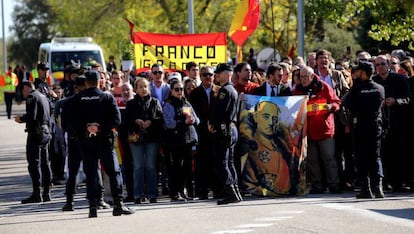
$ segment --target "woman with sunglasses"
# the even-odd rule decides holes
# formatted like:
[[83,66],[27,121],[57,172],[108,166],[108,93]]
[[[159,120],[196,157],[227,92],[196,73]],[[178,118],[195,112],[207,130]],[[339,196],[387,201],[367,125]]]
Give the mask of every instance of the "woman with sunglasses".
[[163,113],[166,130],[166,144],[168,148],[169,155],[166,155],[171,163],[170,174],[170,193],[171,201],[186,201],[188,198],[184,192],[186,181],[192,181],[192,147],[197,144],[198,138],[196,130],[194,126],[199,124],[199,119],[195,113],[191,105],[184,96],[183,82],[175,79],[170,84],[170,95],[166,100],[163,107]]

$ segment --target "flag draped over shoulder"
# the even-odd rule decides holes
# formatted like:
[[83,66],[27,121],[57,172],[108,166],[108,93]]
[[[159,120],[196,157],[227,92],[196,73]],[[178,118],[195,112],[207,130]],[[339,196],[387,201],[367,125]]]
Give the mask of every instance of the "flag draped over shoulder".
[[239,46],[242,46],[246,40],[256,29],[259,23],[260,11],[260,4],[259,0],[242,0],[238,6],[230,28],[228,32],[228,36]]

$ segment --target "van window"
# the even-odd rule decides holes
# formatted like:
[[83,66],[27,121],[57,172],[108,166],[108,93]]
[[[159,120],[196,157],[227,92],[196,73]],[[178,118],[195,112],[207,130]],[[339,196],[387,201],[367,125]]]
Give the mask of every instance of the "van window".
[[73,61],[73,62],[81,64],[81,66],[85,67],[89,67],[93,64],[96,63],[103,64],[103,62],[100,55],[100,51],[98,50],[95,50],[91,51],[72,51],[52,52],[51,54],[52,64],[51,68],[52,72],[63,71],[64,69],[64,63],[67,61]]

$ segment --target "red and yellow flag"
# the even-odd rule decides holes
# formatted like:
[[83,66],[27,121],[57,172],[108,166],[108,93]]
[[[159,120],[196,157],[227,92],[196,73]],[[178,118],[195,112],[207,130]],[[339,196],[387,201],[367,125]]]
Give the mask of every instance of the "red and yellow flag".
[[239,46],[242,46],[246,40],[256,29],[259,23],[260,11],[260,4],[259,0],[241,0],[238,6],[230,28],[228,32],[229,37]]

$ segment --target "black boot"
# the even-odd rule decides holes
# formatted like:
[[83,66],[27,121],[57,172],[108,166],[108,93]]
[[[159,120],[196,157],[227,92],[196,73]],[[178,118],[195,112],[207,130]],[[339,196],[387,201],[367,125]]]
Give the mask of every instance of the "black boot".
[[361,199],[367,199],[374,198],[374,195],[373,195],[371,190],[370,181],[369,177],[367,177],[363,179],[361,188],[360,192],[356,195],[356,198]]
[[240,201],[243,201],[243,198],[241,192],[240,192],[238,184],[235,184],[234,186],[235,192],[237,196]]
[[124,205],[124,204],[121,198],[114,198],[114,205],[113,212],[113,216],[127,215],[135,213],[136,212],[132,209],[131,209]]
[[21,201],[22,204],[34,203],[38,203],[42,202],[42,199],[40,195],[40,188],[33,188],[33,192],[31,196]]
[[97,201],[95,200],[91,200],[93,201],[89,201],[89,216],[87,217],[92,218],[96,218],[97,216]]
[[374,182],[373,186],[374,194],[375,198],[382,198],[386,197],[384,195],[382,182],[382,178],[381,177],[377,179]]
[[112,207],[107,203],[104,200],[104,194],[103,192],[98,200],[98,209],[108,209]]
[[51,201],[50,186],[44,186],[42,196],[43,202],[46,202]]
[[74,211],[74,208],[73,195],[68,195],[66,201],[66,203],[62,209],[62,211]]
[[241,201],[238,197],[235,190],[234,185],[227,185],[225,189],[225,197],[221,200],[217,201],[217,205],[222,205],[232,203],[236,203]]

